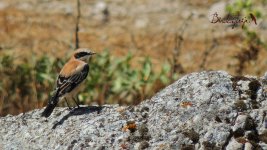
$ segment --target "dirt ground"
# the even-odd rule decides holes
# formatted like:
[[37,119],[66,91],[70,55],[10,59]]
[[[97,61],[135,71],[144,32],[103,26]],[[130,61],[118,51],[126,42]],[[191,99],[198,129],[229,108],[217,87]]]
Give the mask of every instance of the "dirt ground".
[[[80,0],[81,6],[81,15],[79,35],[80,41],[80,47],[88,47],[100,53],[105,49],[109,49],[114,55],[118,57],[126,55],[129,51],[133,53],[136,61],[144,56],[149,56],[155,66],[161,66],[161,64],[172,59],[174,56],[184,69],[184,73],[188,73],[203,70],[226,70],[232,74],[236,74],[236,67],[238,63],[235,57],[241,50],[241,48],[244,43],[244,37],[241,27],[233,28],[225,24],[212,24],[208,19],[213,6],[220,2],[216,0],[195,1],[191,0],[187,1],[177,0],[113,0],[100,1],[96,0]],[[77,12],[76,1],[72,0],[58,0],[54,1],[50,0],[1,0],[0,5],[0,53],[10,53],[21,58],[29,58],[33,55],[40,55],[47,54],[58,57],[69,54],[75,47],[75,24]],[[260,48],[258,59],[247,64],[243,74],[259,75],[263,75],[267,68],[266,51],[264,48]],[[267,32],[266,9],[266,4],[256,3],[255,7],[263,11],[263,19],[258,20],[259,24],[253,28],[262,39],[266,39]],[[179,49],[178,54],[173,51],[178,42],[177,37],[183,37],[178,45]],[[216,46],[212,49],[213,39],[217,40]],[[203,66],[204,56],[206,60]]]

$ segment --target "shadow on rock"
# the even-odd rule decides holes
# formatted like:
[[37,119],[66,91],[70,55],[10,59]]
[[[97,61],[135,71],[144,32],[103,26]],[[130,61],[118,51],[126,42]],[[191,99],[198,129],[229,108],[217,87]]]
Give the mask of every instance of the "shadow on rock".
[[55,129],[58,125],[62,125],[66,119],[67,120],[69,117],[73,116],[77,116],[80,115],[87,114],[95,112],[101,113],[100,112],[103,108],[103,106],[89,106],[87,107],[81,107],[72,109],[68,114],[63,117],[60,121],[53,125],[52,129]]

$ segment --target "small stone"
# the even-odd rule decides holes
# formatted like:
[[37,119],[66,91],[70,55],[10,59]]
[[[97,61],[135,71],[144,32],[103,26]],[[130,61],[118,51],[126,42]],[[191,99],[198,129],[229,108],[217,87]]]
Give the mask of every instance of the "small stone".
[[244,150],[253,150],[253,147],[251,143],[247,142],[246,141],[244,148]]
[[226,148],[228,150],[239,150],[240,149],[241,150],[243,146],[243,144],[239,142],[237,142],[233,137],[228,144]]
[[247,115],[238,115],[238,117],[236,118],[234,126],[232,128],[234,132],[239,129],[244,129],[245,128],[246,118],[247,120]]

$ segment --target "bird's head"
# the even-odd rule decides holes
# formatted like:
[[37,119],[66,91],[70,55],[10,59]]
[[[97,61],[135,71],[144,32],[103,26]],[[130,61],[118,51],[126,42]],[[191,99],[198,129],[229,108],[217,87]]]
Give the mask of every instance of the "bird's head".
[[87,48],[80,48],[76,50],[73,55],[74,58],[77,59],[84,61],[88,61],[88,60],[91,56],[92,55],[96,54],[96,53]]

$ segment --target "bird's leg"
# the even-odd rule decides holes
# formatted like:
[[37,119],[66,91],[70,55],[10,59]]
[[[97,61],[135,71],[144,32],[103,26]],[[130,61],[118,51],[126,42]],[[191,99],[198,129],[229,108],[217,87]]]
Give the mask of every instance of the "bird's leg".
[[78,108],[80,108],[79,104],[79,100],[77,95],[77,98],[78,102],[76,101],[74,97],[72,97]]
[[65,102],[66,102],[69,109],[73,109],[69,106],[67,99],[65,98],[64,98]]

